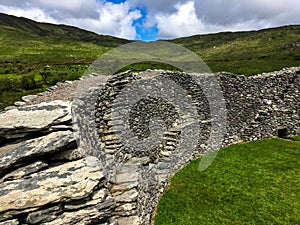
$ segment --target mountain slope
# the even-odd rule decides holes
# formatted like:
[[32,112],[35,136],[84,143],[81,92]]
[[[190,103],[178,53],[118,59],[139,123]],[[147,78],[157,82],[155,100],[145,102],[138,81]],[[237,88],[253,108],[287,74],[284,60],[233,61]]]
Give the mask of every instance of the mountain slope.
[[17,17],[1,13],[0,14],[0,25],[12,27],[17,29],[23,31],[40,36],[45,36],[58,37],[78,41],[89,42],[103,46],[108,47],[116,47],[122,44],[128,43],[130,41],[123,39],[114,37],[106,35],[99,35],[95,33],[81,29],[76,27],[63,25],[56,25],[48,23],[41,23],[25,18],[21,17]]
[[[34,64],[69,64],[84,63],[88,64],[94,61],[98,57],[111,48],[94,44],[90,42],[75,41],[75,40],[52,36],[39,36],[30,32],[26,32],[12,27],[4,26],[0,26],[0,63],[9,62],[10,64],[21,63],[27,66]],[[1,69],[5,66],[0,64],[0,75],[1,73]],[[6,73],[14,73],[9,71]]]
[[172,42],[183,46],[197,53],[215,72],[220,71],[227,71],[241,74],[252,75],[263,72],[268,72],[281,69],[284,67],[296,66],[300,66],[300,25],[293,25],[256,31],[240,32],[225,32],[214,34],[200,35],[172,40]]

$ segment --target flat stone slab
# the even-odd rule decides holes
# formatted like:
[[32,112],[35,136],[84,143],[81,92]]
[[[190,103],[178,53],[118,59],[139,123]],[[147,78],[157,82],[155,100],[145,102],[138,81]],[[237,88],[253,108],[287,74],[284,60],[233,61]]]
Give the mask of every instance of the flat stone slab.
[[81,160],[69,162],[31,175],[31,177],[27,179],[21,179],[12,181],[8,181],[0,184],[0,212],[2,215],[14,213],[21,213],[21,210],[38,208],[50,204],[62,202],[69,202],[75,200],[82,199],[92,194],[94,189],[104,177],[103,173],[101,169],[99,160],[95,157],[90,156]]
[[0,222],[0,225],[19,225],[19,223],[17,219],[12,219],[14,220],[3,221],[5,222]]
[[37,172],[43,169],[48,167],[48,164],[45,163],[41,161],[38,161],[31,164],[20,168],[8,174],[0,180],[0,182],[4,182],[6,181],[20,179],[26,176],[28,176],[33,173]]
[[[0,155],[0,172],[13,166],[17,164],[22,164],[22,162],[26,163],[26,159],[39,156],[57,152],[61,151],[73,146],[76,147],[76,141],[73,132],[69,131],[62,131],[58,132],[53,132],[48,135],[40,137],[35,139],[29,140],[17,145],[14,149],[13,147],[8,151],[2,151],[6,153]],[[1,149],[0,147],[0,152],[2,152]],[[8,147],[3,147],[6,148]]]
[[0,113],[0,136],[9,139],[14,138],[18,138],[26,136],[29,132],[38,131],[48,128],[49,126],[59,124],[63,122],[70,121],[72,120],[71,111],[71,103],[66,101],[57,100],[55,101],[21,107],[14,108],[4,112]]
[[70,212],[65,212],[56,219],[50,222],[46,223],[43,224],[46,225],[56,225],[75,224],[98,224],[100,225],[100,221],[107,218],[111,216],[113,216],[113,209],[111,208],[115,208],[115,204],[114,199],[110,198],[105,201],[105,202],[94,205],[95,206],[85,208]]

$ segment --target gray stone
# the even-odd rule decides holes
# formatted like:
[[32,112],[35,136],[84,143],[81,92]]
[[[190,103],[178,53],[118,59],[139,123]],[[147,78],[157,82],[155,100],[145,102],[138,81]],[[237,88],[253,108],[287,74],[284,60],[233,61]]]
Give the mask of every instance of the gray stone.
[[9,106],[5,107],[4,111],[6,111],[17,108],[16,106]]
[[97,201],[101,202],[107,197],[109,193],[107,189],[105,188],[103,188],[97,191],[93,192],[92,200],[99,200]]
[[93,224],[99,224],[99,221],[104,221],[102,220],[107,219],[113,216],[113,210],[115,207],[115,203],[113,199],[109,199],[109,200],[103,203],[100,203],[95,206],[69,212],[65,212],[61,215],[55,220],[47,223],[44,223],[44,225],[62,225],[71,224],[69,225],[76,224],[84,225]]
[[133,216],[137,214],[137,204],[135,203],[125,203],[127,204],[123,204],[119,206],[115,209],[118,216]]
[[84,150],[80,148],[76,148],[76,149],[69,150],[67,151],[61,152],[52,157],[51,159],[55,161],[61,161],[63,160],[72,161],[80,159],[86,156]]
[[56,125],[67,121],[71,121],[71,103],[65,101],[57,100],[55,101],[21,107],[16,108],[0,113],[0,136],[10,139],[11,138],[18,138],[26,136],[29,132],[35,132],[47,129],[52,125]]
[[139,175],[139,174],[136,170],[135,172],[130,172],[132,173],[127,172],[125,173],[118,173],[116,176],[116,183],[131,183],[137,181],[138,181]]
[[114,197],[117,202],[128,203],[136,201],[138,196],[138,191],[136,189],[132,189],[123,193],[117,192],[116,191],[113,195]]
[[122,192],[130,190],[134,188],[138,187],[138,180],[134,182],[133,182],[117,183],[112,185],[111,192],[112,193],[118,192]]
[[138,216],[130,216],[132,217],[128,217],[118,218],[117,220],[119,225],[140,225],[140,221]]
[[56,126],[51,126],[49,129],[49,131],[53,132],[56,131],[69,130],[73,130],[73,129],[72,125],[54,125]]
[[56,206],[49,208],[30,213],[28,215],[26,218],[26,222],[30,224],[38,224],[52,221],[58,217],[58,215],[62,213],[63,211],[62,206],[58,205],[60,206]]
[[14,180],[29,176],[31,174],[40,171],[40,170],[48,167],[48,164],[45,163],[41,161],[38,161],[34,163],[27,166],[22,167],[4,176],[0,181],[1,182],[7,181],[10,180]]
[[26,102],[22,101],[18,101],[14,102],[14,105],[17,106],[22,106],[26,105]]
[[55,132],[45,136],[35,139],[26,141],[12,150],[5,153],[1,155],[0,160],[0,171],[3,171],[18,164],[25,164],[27,159],[52,153],[55,153],[71,147],[75,147],[76,145],[75,137],[71,131],[62,131],[60,132]]
[[38,208],[27,208],[29,209],[24,209],[20,212],[19,210],[12,210],[7,212],[1,213],[0,214],[0,222],[10,220],[14,218],[20,214],[22,213],[24,215],[31,212],[38,210]]
[[22,99],[24,102],[29,102],[37,98],[37,95],[26,95],[28,96],[23,96]]
[[1,222],[0,221],[0,225],[19,225],[19,223],[17,219],[12,219],[14,220],[9,220]]
[[81,160],[67,163],[33,174],[30,178],[4,182],[5,183],[0,184],[0,213],[9,215],[10,211],[17,210],[18,213],[22,213],[22,210],[27,209],[31,209],[44,206],[44,205],[72,201],[85,198],[91,194],[96,186],[99,184],[100,180],[104,178],[103,172],[99,166],[99,162],[97,158],[90,156]]
[[65,211],[71,211],[78,210],[80,209],[89,207],[94,206],[96,207],[98,205],[99,207],[99,203],[101,203],[105,202],[108,195],[109,194],[106,188],[104,188],[99,191],[95,191],[92,198],[89,197],[85,199],[73,202],[69,203],[71,204],[66,204],[64,207]]

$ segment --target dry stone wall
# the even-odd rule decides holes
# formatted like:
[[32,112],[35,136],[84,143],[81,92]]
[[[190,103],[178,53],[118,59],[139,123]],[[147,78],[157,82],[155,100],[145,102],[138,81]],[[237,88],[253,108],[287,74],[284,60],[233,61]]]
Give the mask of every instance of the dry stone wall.
[[[32,105],[18,103],[19,107],[10,108],[0,114],[0,225],[9,224],[115,224],[150,224],[154,210],[170,176],[175,173],[192,159],[208,151],[208,140],[211,134],[213,118],[206,94],[190,74],[161,71],[155,71],[155,76],[149,76],[149,72],[139,74],[125,73],[113,76],[108,80],[104,78],[90,89],[86,88],[84,95],[79,95],[72,101],[54,101]],[[226,146],[239,142],[279,136],[283,137],[300,133],[300,68],[290,68],[281,71],[249,77],[220,73],[215,76],[222,90],[226,106],[218,110],[226,112],[226,131],[221,146]],[[166,96],[150,96],[140,99],[128,112],[129,129],[136,134],[139,140],[144,141],[157,130],[163,130],[159,144],[149,148],[126,144],[119,134],[123,132],[121,113],[119,118],[115,111],[126,109],[127,100],[125,95],[135,91],[130,85],[141,81],[150,82],[155,86],[159,86],[160,78],[174,82],[183,89],[192,103],[181,102],[182,108],[189,107],[196,109],[198,127],[200,130],[195,147],[190,151],[190,143],[183,141],[189,138],[183,135],[183,129],[193,132],[191,119],[166,100]],[[91,80],[92,84],[97,76],[89,76],[85,81]],[[209,81],[203,79],[204,85],[209,85]],[[142,91],[144,86],[140,85]]]

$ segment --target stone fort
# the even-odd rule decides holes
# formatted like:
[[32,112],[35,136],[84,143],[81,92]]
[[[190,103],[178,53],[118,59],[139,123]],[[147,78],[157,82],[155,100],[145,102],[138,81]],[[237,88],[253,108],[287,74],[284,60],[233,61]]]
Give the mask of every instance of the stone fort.
[[[82,79],[83,83],[73,101],[56,100],[43,103],[9,108],[0,114],[0,225],[9,224],[44,224],[48,225],[69,224],[146,225],[151,224],[156,207],[169,178],[189,162],[199,156],[210,154],[223,147],[241,142],[276,137],[284,138],[300,133],[300,68],[296,67],[249,77],[227,73],[219,73],[213,76],[165,71],[147,71],[139,74],[127,72],[104,78],[94,74]],[[99,82],[91,88],[89,84]],[[53,89],[67,84],[59,84]]]

